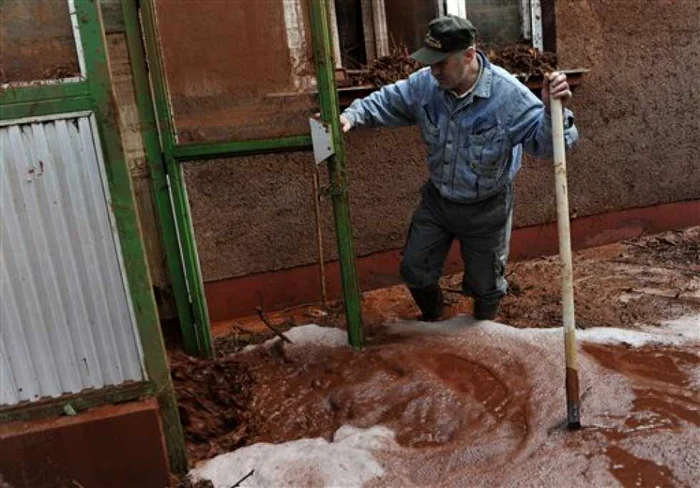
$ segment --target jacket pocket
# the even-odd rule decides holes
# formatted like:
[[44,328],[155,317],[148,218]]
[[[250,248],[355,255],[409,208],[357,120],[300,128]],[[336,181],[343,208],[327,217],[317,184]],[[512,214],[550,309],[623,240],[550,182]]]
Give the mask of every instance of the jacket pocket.
[[436,116],[432,115],[428,105],[422,105],[421,124],[421,132],[426,143],[432,146],[439,144],[439,128],[437,124],[438,122]]
[[469,166],[478,178],[479,192],[492,188],[500,178],[507,161],[508,155],[505,130],[500,125],[492,125],[485,128],[479,128],[471,132],[468,138],[467,156]]

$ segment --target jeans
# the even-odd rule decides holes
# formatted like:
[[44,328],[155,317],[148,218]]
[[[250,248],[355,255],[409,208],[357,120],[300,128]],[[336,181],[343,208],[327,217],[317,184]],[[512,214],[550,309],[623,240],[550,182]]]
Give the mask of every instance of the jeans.
[[444,199],[429,180],[422,188],[422,201],[413,215],[400,269],[402,279],[410,288],[423,288],[437,284],[443,271],[444,261],[454,239],[458,239],[464,266],[464,274],[462,286],[464,294],[485,301],[496,301],[506,294],[507,284],[504,274],[509,250],[513,205],[513,189],[510,183],[506,184],[501,191],[485,199],[470,203],[457,203]]

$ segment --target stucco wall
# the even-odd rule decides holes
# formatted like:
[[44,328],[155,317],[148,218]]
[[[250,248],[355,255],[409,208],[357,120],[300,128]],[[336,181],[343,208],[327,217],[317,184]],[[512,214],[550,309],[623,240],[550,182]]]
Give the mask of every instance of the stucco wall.
[[[558,0],[557,4],[557,48],[564,68],[590,68],[572,103],[582,135],[579,147],[568,155],[572,216],[585,216],[602,212],[700,198],[700,122],[697,115],[700,104],[700,3],[693,0],[665,1]],[[314,221],[311,194],[310,154],[303,152],[188,164],[186,174],[204,276],[209,281],[308,264],[316,261]],[[420,184],[426,176],[422,161],[425,150],[414,128],[360,131],[347,136],[351,210],[359,256],[401,247]],[[555,217],[551,163],[527,158],[516,184],[516,227],[553,221]],[[326,217],[325,232],[329,257],[335,256],[328,200],[324,201]]]
[[[283,154],[265,155],[192,163],[185,165],[186,180],[202,267],[205,280],[214,280],[313,263],[317,260],[312,179],[313,155],[306,151]],[[425,151],[416,128],[351,133],[346,140],[350,187],[351,215],[357,252],[362,255],[403,246],[406,225],[418,196],[417,190],[427,174],[423,162]],[[324,198],[321,203],[324,219],[323,231],[328,259],[336,256],[330,198]],[[325,165],[321,169],[321,187],[327,185],[327,171]]]

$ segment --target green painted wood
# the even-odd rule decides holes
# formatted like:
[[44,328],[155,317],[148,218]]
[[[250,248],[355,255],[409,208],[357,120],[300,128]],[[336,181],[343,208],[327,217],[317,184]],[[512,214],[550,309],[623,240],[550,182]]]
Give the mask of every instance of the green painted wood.
[[172,470],[179,473],[187,471],[187,459],[182,428],[176,406],[155,299],[153,293],[142,236],[140,232],[131,178],[121,142],[121,134],[118,123],[117,109],[112,92],[106,49],[106,43],[98,4],[93,0],[76,0],[75,5],[79,21],[89,87],[95,104],[95,115],[102,148],[105,155],[105,167],[111,198],[111,204],[120,241],[124,265],[144,356],[144,360],[149,379],[154,385],[164,423],[164,431]]
[[327,0],[311,0],[312,33],[322,120],[331,126],[334,145],[336,152],[327,162],[329,171],[338,250],[340,265],[344,304],[346,313],[349,342],[354,348],[361,348],[363,341],[361,301],[356,267],[348,198],[348,181],[343,140],[339,119],[340,111],[334,71],[332,41]]
[[195,293],[190,293],[191,300],[196,322],[195,332],[201,356],[210,357],[215,356],[210,328],[210,323],[201,272],[193,226],[192,225],[191,212],[185,184],[182,166],[170,155],[166,155],[166,165],[170,179],[175,218],[179,232],[183,255],[188,257],[184,261],[185,268],[187,275],[195,279],[190,281],[191,286],[195,285],[197,290]]
[[274,139],[212,143],[179,145],[174,148],[173,155],[177,161],[182,161],[201,160],[234,156],[263,153],[267,152],[306,149],[311,149],[312,145],[311,137],[307,135],[300,136]]
[[47,84],[43,84],[36,82],[32,84],[15,86],[4,90],[0,89],[0,104],[15,104],[35,102],[39,102],[47,100],[57,100],[72,97],[88,96],[89,92],[89,87],[87,81],[79,81],[75,82],[68,82]]
[[28,421],[65,415],[67,404],[77,413],[96,407],[126,402],[153,395],[153,385],[147,381],[138,383],[132,383],[69,395],[28,403],[23,403],[0,409],[0,424],[15,421]]
[[4,105],[0,103],[0,120],[9,120],[23,118],[37,117],[56,114],[78,112],[93,110],[94,103],[91,98],[87,96],[78,97],[40,101],[25,103]]
[[156,206],[156,210],[173,293],[175,300],[185,352],[196,356],[199,352],[192,309],[189,297],[180,246],[177,236],[164,159],[161,152],[158,131],[149,82],[137,5],[135,0],[120,0],[125,21],[126,35],[134,83],[134,87],[140,123],[140,128],[150,172],[152,188]]
[[203,284],[192,223],[182,169],[173,156],[176,142],[167,86],[158,39],[153,0],[142,0],[141,5],[142,25],[151,78],[157,116],[160,128],[161,142],[170,184],[176,227],[180,244],[186,277],[194,318],[194,334],[197,339],[198,356],[213,357],[214,353],[210,329],[210,325]]

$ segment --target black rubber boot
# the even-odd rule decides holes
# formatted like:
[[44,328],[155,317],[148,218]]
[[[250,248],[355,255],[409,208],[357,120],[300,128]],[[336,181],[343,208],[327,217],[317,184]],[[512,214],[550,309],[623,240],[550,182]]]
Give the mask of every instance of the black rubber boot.
[[500,300],[491,301],[487,301],[475,299],[474,304],[474,318],[478,320],[492,320],[496,317],[498,310]]
[[441,290],[438,284],[423,288],[408,288],[415,302],[422,312],[421,321],[436,321],[440,319],[443,311],[443,299]]

